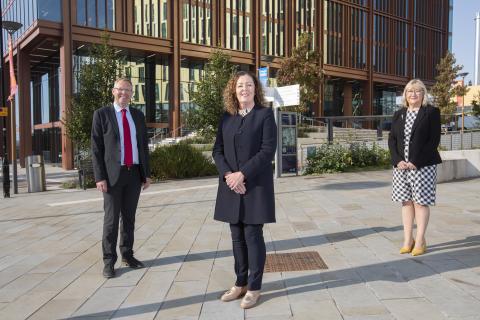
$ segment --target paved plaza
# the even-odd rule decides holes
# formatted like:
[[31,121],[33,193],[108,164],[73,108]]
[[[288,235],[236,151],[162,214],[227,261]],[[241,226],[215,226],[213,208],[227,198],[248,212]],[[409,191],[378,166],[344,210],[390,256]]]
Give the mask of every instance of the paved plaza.
[[251,319],[480,319],[480,179],[438,184],[438,201],[432,212],[427,236],[428,254],[417,257],[397,254],[403,240],[399,205],[390,201],[390,171],[375,171],[306,177],[285,177],[276,181],[277,224],[266,225],[264,232],[268,253],[317,251],[329,268],[321,270],[272,273],[265,273],[261,300],[257,307],[245,311],[239,307],[240,301],[225,303],[218,298],[234,282],[233,261],[228,224],[212,221],[217,179],[211,178],[176,181],[155,184],[141,195],[136,223],[135,256],[146,263],[147,268],[134,270],[117,265],[117,277],[107,280],[102,277],[101,240],[103,214],[101,194],[94,190],[54,190],[33,194],[21,193],[9,199],[0,199],[0,319],[200,319],[204,320]]

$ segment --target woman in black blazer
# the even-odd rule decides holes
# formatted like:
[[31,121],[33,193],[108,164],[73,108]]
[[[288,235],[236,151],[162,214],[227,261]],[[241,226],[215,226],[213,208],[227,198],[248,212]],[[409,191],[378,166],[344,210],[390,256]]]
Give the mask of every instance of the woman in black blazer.
[[[424,254],[426,250],[425,234],[430,214],[429,206],[435,205],[436,187],[436,165],[442,162],[437,149],[440,141],[441,126],[440,121],[440,112],[438,108],[428,104],[427,91],[425,86],[419,79],[414,79],[407,84],[403,93],[404,107],[394,113],[389,138],[389,148],[393,167],[393,177],[392,200],[402,202],[402,218],[404,230],[404,241],[400,254],[410,253],[414,256]],[[417,231],[414,241],[413,234],[413,225],[415,220],[417,225]]]
[[266,250],[263,234],[263,224],[275,222],[275,209],[272,162],[276,148],[276,126],[272,109],[264,106],[264,98],[263,91],[256,77],[251,73],[240,71],[235,74],[229,82],[224,92],[225,112],[219,125],[216,139],[213,150],[213,157],[219,173],[219,184],[215,209],[214,219],[229,223],[230,225],[235,265],[236,281],[234,286],[222,295],[221,301],[231,301],[244,296],[240,305],[243,309],[253,307],[257,302],[260,295],[263,273],[266,257]]

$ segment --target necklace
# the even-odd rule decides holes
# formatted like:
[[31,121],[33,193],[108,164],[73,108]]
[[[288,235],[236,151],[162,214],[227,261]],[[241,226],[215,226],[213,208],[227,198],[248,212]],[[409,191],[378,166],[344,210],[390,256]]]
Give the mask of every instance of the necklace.
[[243,117],[247,115],[250,111],[252,109],[244,108],[246,109],[241,109],[239,110],[239,114]]

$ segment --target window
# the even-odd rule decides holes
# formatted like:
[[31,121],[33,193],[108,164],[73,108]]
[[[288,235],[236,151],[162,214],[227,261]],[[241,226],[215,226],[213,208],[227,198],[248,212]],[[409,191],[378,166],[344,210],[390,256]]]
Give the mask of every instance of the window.
[[168,0],[134,0],[134,29],[136,34],[145,35],[145,36],[167,38],[168,36],[167,22],[168,12]]
[[312,36],[313,41],[313,45],[315,48],[315,32],[314,34],[315,28],[315,0],[307,0],[299,1],[297,0],[295,8],[296,8],[295,20],[296,30],[296,42],[298,46],[299,38],[302,33],[311,33],[313,37]]
[[284,14],[285,0],[262,0],[262,14],[261,18],[263,27],[262,30],[262,54],[267,55],[280,56],[284,56],[284,45],[283,40],[285,36],[285,27]]
[[342,57],[343,45],[343,10],[344,8],[342,4],[331,2],[324,2],[324,45],[326,53],[324,56],[324,63],[342,66],[345,64]]
[[110,30],[114,30],[114,0],[77,0],[77,19],[76,24],[79,25],[92,27],[102,29],[106,28]]
[[182,0],[183,2],[182,18],[183,24],[183,41],[188,42],[206,45],[211,45],[211,9],[212,11],[211,0],[198,0],[194,1],[186,0]]

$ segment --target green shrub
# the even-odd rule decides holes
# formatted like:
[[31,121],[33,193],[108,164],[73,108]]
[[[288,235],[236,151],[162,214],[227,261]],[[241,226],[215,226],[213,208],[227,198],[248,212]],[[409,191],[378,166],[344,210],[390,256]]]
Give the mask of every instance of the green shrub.
[[201,138],[202,139],[194,139],[190,138],[188,139],[182,140],[178,143],[181,144],[186,144],[191,146],[200,151],[212,151],[213,149],[213,145],[214,145],[212,141]]
[[317,148],[315,154],[311,155],[307,158],[307,167],[304,174],[313,174],[328,173],[350,171],[359,168],[365,168],[369,167],[374,168],[385,168],[389,166],[390,162],[390,156],[388,151],[381,148],[375,143],[371,148],[364,144],[354,143],[347,147],[338,144],[328,145],[322,145],[321,147]]
[[64,182],[61,183],[61,188],[66,189],[75,189],[80,187],[78,181],[78,179],[74,179],[76,180],[71,180]]
[[[68,189],[72,189],[83,188],[83,186],[79,184],[79,179],[71,179],[73,180],[66,181],[61,183],[61,188]],[[94,174],[85,176],[86,182],[86,187],[87,189],[94,188],[96,187],[96,183],[93,175]]]
[[337,144],[329,145],[325,144],[317,148],[315,154],[307,158],[307,167],[305,172],[306,174],[321,173],[327,173],[340,172],[344,171],[347,167],[351,166],[352,160],[350,151],[346,148],[342,146]]
[[217,171],[215,165],[202,155],[201,151],[196,149],[190,145],[185,143],[181,143],[172,145],[164,146],[155,149],[150,155],[151,172],[153,180],[178,179],[205,176],[216,175]]
[[179,143],[192,144],[213,144],[214,142],[215,141],[210,138],[201,136],[197,136],[193,137],[190,137],[180,141]]
[[389,152],[379,147],[375,144],[370,148],[364,143],[352,143],[350,146],[350,151],[352,155],[352,165],[356,167],[378,166],[382,166],[390,163],[390,159]]

